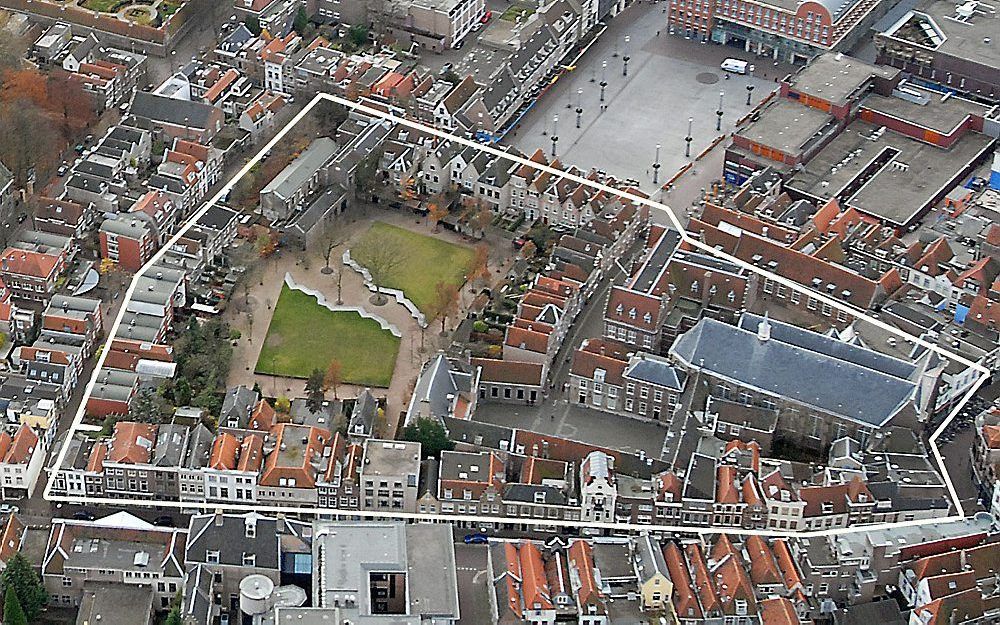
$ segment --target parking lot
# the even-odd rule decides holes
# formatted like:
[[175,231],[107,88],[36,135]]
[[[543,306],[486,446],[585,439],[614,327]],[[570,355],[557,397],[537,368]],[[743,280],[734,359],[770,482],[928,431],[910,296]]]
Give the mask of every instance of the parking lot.
[[[739,49],[690,41],[666,34],[664,2],[653,4],[638,2],[610,21],[608,28],[571,71],[565,73],[541,98],[516,129],[504,141],[529,154],[540,147],[549,153],[552,147],[553,116],[559,115],[557,153],[562,160],[586,170],[595,166],[619,177],[638,179],[645,190],[653,190],[653,166],[657,144],[661,144],[659,184],[665,181],[691,159],[684,157],[688,118],[693,117],[691,155],[695,156],[722,132],[715,131],[720,90],[726,94],[723,98],[723,131],[731,131],[734,123],[777,86],[774,77],[787,74],[789,67],[777,67],[768,59],[759,59]],[[720,70],[720,63],[727,57],[742,58],[755,65],[754,75],[729,74]],[[606,81],[604,110],[600,101],[601,82]],[[752,106],[746,106],[747,86],[752,85]],[[576,129],[576,110],[582,108],[581,127]],[[624,56],[628,56],[628,76],[623,76]]]

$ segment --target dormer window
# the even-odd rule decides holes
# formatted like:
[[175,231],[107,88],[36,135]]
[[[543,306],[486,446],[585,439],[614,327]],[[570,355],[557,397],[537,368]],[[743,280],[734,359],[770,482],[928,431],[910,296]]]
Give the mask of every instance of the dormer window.
[[651,314],[647,312],[643,317],[644,322],[647,324],[651,323],[652,319]]
[[692,293],[698,293],[699,289],[699,283],[697,282],[692,282],[690,288]]
[[634,320],[636,317],[636,310],[633,306],[633,308],[630,308],[628,316],[629,316],[629,318]]
[[617,315],[621,315],[622,314],[624,309],[622,304],[618,304],[618,305],[616,308],[616,313]]

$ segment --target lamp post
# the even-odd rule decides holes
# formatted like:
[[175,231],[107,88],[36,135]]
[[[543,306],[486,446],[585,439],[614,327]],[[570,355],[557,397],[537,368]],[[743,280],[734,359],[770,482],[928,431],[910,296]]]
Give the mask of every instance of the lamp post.
[[600,101],[602,104],[605,100],[605,90],[608,84],[606,78],[607,61],[605,59],[602,63],[602,72],[600,84]]
[[627,77],[628,63],[630,59],[628,52],[628,45],[630,41],[630,37],[625,35],[625,46],[623,50],[623,76]]
[[717,117],[717,121],[716,130],[721,132],[721,122],[723,115],[723,105],[724,91],[720,91],[719,98],[719,103],[718,108],[716,112]]
[[553,115],[553,129],[551,139],[552,144],[552,148],[551,155],[555,158],[557,151],[557,146],[558,138],[557,131],[558,115]]
[[576,110],[576,128],[581,128],[581,119],[583,111],[582,104],[582,96],[583,90],[578,88],[577,92],[578,100]]
[[661,145],[656,143],[655,153],[655,157],[653,165],[653,183],[658,185],[658,172],[661,166],[660,159],[660,151]]
[[685,153],[685,157],[688,158],[690,157],[690,151],[691,143],[693,139],[692,135],[692,131],[693,117],[689,117],[688,122],[688,127],[687,134],[685,138],[686,146]]
[[750,84],[746,84],[747,95],[746,104],[747,106],[751,105],[752,93],[756,85]]

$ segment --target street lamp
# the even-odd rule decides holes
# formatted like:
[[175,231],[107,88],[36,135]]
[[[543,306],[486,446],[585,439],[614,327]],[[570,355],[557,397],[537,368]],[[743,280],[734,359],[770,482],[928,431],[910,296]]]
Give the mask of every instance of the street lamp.
[[719,103],[718,108],[716,112],[717,117],[717,121],[716,130],[721,132],[721,122],[723,115],[723,105],[724,91],[720,91],[719,97]]
[[660,151],[661,145],[656,143],[655,157],[653,165],[653,183],[658,185],[658,172],[661,166],[660,159]]
[[630,41],[630,37],[625,35],[625,46],[623,50],[623,76],[627,76],[628,63],[631,57],[628,54],[628,45]]
[[558,115],[553,115],[553,129],[551,138],[552,146],[552,150],[551,155],[555,158],[557,151],[557,146],[558,138],[557,131]]
[[582,89],[578,89],[577,92],[578,97],[578,101],[576,111],[576,128],[580,129],[581,125],[581,119],[583,111],[582,104]]
[[607,84],[606,76],[607,62],[605,59],[602,63],[602,72],[600,86],[600,101],[602,104],[605,100],[605,91]]
[[688,158],[690,157],[690,151],[691,143],[693,139],[692,134],[692,129],[693,117],[689,117],[688,122],[688,127],[687,134],[685,138],[686,146],[685,153],[685,157]]
[[746,104],[747,106],[751,105],[752,92],[756,86],[751,83],[746,85],[747,95]]

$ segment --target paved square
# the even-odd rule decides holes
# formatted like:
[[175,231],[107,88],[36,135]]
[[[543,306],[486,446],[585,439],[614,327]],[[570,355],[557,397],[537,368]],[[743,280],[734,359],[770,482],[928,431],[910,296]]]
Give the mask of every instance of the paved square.
[[[665,181],[690,160],[684,157],[688,117],[693,117],[691,155],[695,156],[721,133],[715,130],[720,91],[725,91],[723,106],[723,132],[731,131],[736,120],[753,108],[746,105],[747,85],[753,85],[752,100],[755,105],[777,86],[773,79],[789,72],[789,67],[775,67],[770,59],[760,59],[739,49],[684,40],[667,34],[662,3],[652,4],[637,3],[611,21],[609,28],[589,50],[573,71],[563,74],[525,117],[514,135],[503,140],[529,154],[539,147],[550,153],[553,115],[559,115],[557,154],[564,162],[586,169],[595,166],[620,177],[638,179],[646,192],[657,187],[651,182],[656,143],[661,145],[659,182]],[[725,75],[718,66],[727,57],[743,58],[756,65],[756,76]],[[601,111],[602,62],[606,61],[606,111]],[[575,121],[578,102],[583,108],[581,129],[577,129]],[[621,76],[626,52],[629,56],[628,77]],[[626,49],[624,39],[626,35],[631,39]]]

